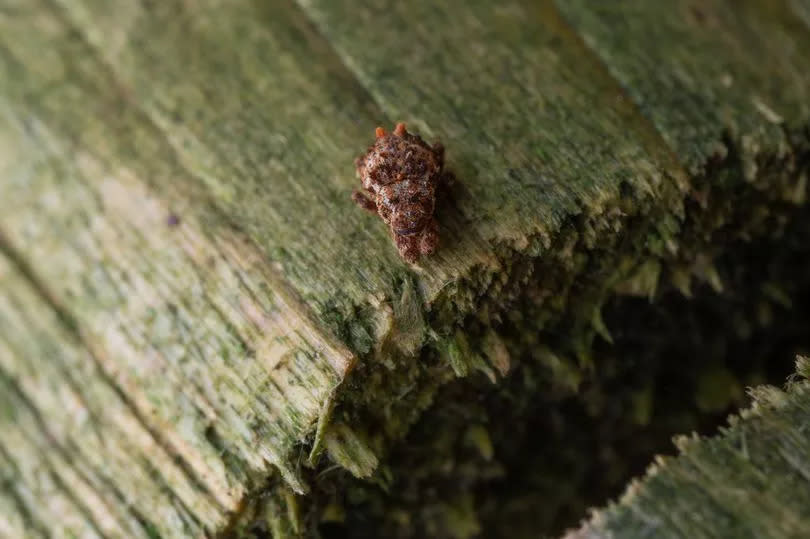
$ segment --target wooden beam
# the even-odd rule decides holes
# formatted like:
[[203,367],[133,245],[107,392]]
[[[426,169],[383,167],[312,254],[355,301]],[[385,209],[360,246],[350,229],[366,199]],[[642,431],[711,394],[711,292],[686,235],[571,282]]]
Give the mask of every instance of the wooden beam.
[[[50,488],[66,513],[65,533],[192,535],[235,529],[250,506],[280,528],[294,530],[295,497],[318,483],[319,451],[357,477],[373,476],[389,451],[433,403],[440,388],[481,370],[492,376],[527,355],[525,343],[507,349],[496,332],[513,313],[528,336],[573,319],[577,344],[610,332],[598,313],[603,301],[648,268],[643,293],[653,295],[658,282],[698,275],[711,279],[711,255],[728,243],[711,235],[728,224],[741,235],[761,234],[766,225],[750,217],[776,203],[803,203],[809,78],[802,55],[809,38],[792,8],[745,2],[739,13],[720,0],[691,11],[685,2],[670,2],[665,20],[651,7],[630,1],[592,8],[583,3],[412,2],[311,0],[264,2],[81,0],[13,0],[0,14],[0,248],[7,268],[0,286],[19,297],[1,312],[15,323],[1,330],[6,347],[4,408],[28,414],[12,426],[16,446],[4,450],[12,481],[37,482],[33,469],[44,465],[54,479],[30,497],[4,489],[0,503],[17,509],[8,527],[40,522],[49,532],[53,507],[29,507]],[[382,223],[354,207],[348,195],[357,184],[351,161],[371,142],[375,126],[400,122],[447,147],[448,165],[459,181],[439,207],[440,251],[413,268],[400,260]],[[76,420],[70,399],[80,400],[102,435],[82,445],[83,432],[63,428]],[[589,371],[588,345],[559,352],[569,371]],[[47,356],[48,378],[39,378],[29,358]],[[98,502],[111,507],[108,520],[93,512]],[[739,193],[745,204],[728,204],[729,193]],[[64,449],[45,451],[50,439]]]

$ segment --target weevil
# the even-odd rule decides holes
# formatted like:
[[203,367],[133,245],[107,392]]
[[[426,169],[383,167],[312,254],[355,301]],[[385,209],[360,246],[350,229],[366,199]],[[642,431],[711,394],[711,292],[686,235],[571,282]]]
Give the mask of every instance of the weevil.
[[439,243],[438,224],[434,216],[437,189],[450,181],[450,175],[444,171],[444,148],[440,142],[430,145],[418,135],[408,132],[404,123],[398,123],[392,133],[388,133],[381,127],[377,127],[375,141],[366,153],[355,160],[356,170],[364,191],[355,191],[352,196],[353,200],[364,209],[377,214],[387,225],[401,257],[409,263],[414,263],[422,256],[429,255],[435,251]]

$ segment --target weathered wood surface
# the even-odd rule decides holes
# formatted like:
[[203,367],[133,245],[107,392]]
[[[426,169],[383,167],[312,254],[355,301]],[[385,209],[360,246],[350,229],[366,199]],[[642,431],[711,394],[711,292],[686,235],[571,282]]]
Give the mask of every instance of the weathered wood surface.
[[810,385],[806,378],[810,373],[809,361],[801,357],[798,363],[798,377],[783,391],[775,387],[761,387],[753,391],[754,403],[731,422],[718,436],[708,439],[684,436],[675,441],[682,452],[677,458],[659,458],[643,479],[632,484],[619,502],[595,513],[590,522],[581,529],[566,535],[568,539],[621,537],[702,538],[726,537],[745,538],[804,538],[810,526],[810,470],[807,465],[810,454],[810,431],[807,427],[810,410]]
[[[769,172],[761,169],[770,165],[779,172],[794,155],[792,145],[807,144],[806,123],[810,108],[807,101],[808,79],[804,65],[808,43],[807,31],[785,2],[766,3],[748,0],[741,2],[713,2],[707,3],[667,2],[660,5],[624,1],[596,6],[580,1],[559,3],[561,11],[581,37],[601,59],[638,105],[640,112],[650,119],[690,172],[698,175],[714,157],[726,158],[731,150],[739,154],[745,179],[752,182]],[[778,162],[779,168],[765,158]]]
[[[753,185],[770,190],[767,198],[802,202],[805,183],[796,155],[806,150],[810,110],[810,78],[804,53],[810,43],[799,2],[771,4],[712,1],[692,10],[687,2],[669,2],[667,17],[640,1],[597,8],[582,3],[478,2],[334,2],[133,2],[122,0],[7,0],[0,8],[0,243],[4,255],[0,374],[3,404],[4,508],[11,508],[8,532],[138,536],[182,536],[222,531],[248,497],[280,478],[298,494],[308,491],[310,475],[303,463],[315,443],[356,476],[371,475],[384,452],[430,403],[438,387],[468,370],[452,335],[471,313],[487,328],[529,282],[552,312],[534,325],[538,328],[578,308],[601,331],[591,291],[610,291],[646,261],[677,265],[671,280],[692,270],[691,239],[680,236],[686,195],[714,189],[712,167],[741,167],[746,175],[724,177],[719,194]],[[382,225],[351,205],[352,159],[368,145],[374,127],[400,121],[447,146],[449,165],[460,181],[440,213],[442,248],[417,269],[400,261]],[[618,244],[630,221],[644,241],[616,250],[617,271],[593,273],[588,260]],[[328,428],[334,397],[360,414]],[[566,276],[549,283],[534,271],[541,263]],[[416,359],[451,347],[450,363]],[[364,423],[386,426],[381,433],[364,433]],[[354,365],[351,386],[339,386]]]

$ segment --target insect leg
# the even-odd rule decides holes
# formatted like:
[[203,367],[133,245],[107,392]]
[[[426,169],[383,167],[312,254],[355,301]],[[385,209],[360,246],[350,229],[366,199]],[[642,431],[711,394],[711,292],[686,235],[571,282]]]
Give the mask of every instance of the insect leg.
[[437,158],[440,167],[444,166],[444,160],[445,150],[443,144],[440,142],[435,142],[432,147],[433,151]]
[[441,174],[437,182],[436,189],[436,193],[439,198],[443,199],[450,196],[451,189],[456,180],[456,176],[451,172],[445,171],[441,173]]
[[352,200],[357,204],[364,209],[373,213],[377,213],[377,207],[374,201],[358,191],[354,191],[352,194]]
[[414,263],[418,260],[420,252],[418,240],[418,236],[406,236],[394,234],[395,243],[402,258],[409,263]]
[[434,252],[439,243],[438,224],[434,217],[425,228],[422,233],[419,245],[419,252],[423,255],[428,255]]

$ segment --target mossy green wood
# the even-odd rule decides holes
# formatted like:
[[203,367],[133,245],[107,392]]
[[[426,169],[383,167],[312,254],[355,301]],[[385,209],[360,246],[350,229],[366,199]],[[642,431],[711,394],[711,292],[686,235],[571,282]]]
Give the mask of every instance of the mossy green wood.
[[769,174],[790,172],[795,167],[794,156],[810,146],[806,130],[810,114],[810,74],[805,67],[810,34],[790,7],[790,1],[760,2],[752,0],[700,2],[675,1],[660,3],[623,1],[598,4],[577,0],[557,3],[565,18],[622,85],[644,115],[649,118],[691,173],[700,175],[711,162],[725,159],[733,151],[742,159],[744,178],[750,182],[764,179]]
[[[370,2],[358,7],[347,2],[299,0],[344,61],[384,110],[452,143],[449,161],[465,180],[466,208],[488,213],[498,207],[510,208],[501,218],[513,230],[522,230],[521,215],[532,214],[554,224],[554,213],[540,214],[579,190],[589,190],[585,201],[622,183],[614,162],[602,169],[614,154],[625,155],[629,143],[655,142],[671,152],[691,177],[687,198],[694,221],[707,221],[685,236],[666,232],[667,214],[660,219],[649,209],[641,213],[665,231],[649,235],[647,255],[654,281],[630,293],[654,294],[659,276],[689,293],[689,275],[720,289],[723,283],[702,262],[727,246],[728,235],[745,238],[756,225],[767,236],[766,216],[775,215],[766,206],[805,201],[808,110],[810,78],[802,51],[808,50],[808,33],[782,4],[744,3],[737,12],[731,3],[710,2],[693,9],[689,2],[650,3],[630,2],[596,6],[586,3],[560,3],[561,18],[548,3],[483,5],[467,2],[435,4]],[[634,107],[633,131],[618,144],[614,128],[625,123],[610,115]],[[490,179],[521,188],[520,195],[502,203]],[[677,203],[658,190],[653,206],[675,208]],[[585,152],[568,162],[567,148],[572,139]],[[555,195],[544,197],[536,179],[550,180]],[[577,254],[594,246],[586,238],[573,249]],[[603,68],[620,83],[619,88],[603,77]],[[486,177],[473,165],[486,162]],[[610,235],[603,230],[595,236],[603,242]],[[634,283],[646,274],[642,266]],[[655,249],[661,239],[667,248]],[[566,308],[576,310],[574,300]]]
[[[324,432],[335,397],[363,402],[390,424],[429,405],[438,384],[454,378],[450,365],[428,368],[415,358],[424,345],[451,352],[470,349],[453,327],[486,300],[500,309],[498,299],[532,277],[532,266],[520,268],[516,261],[555,258],[562,267],[584,272],[581,257],[596,245],[613,242],[631,214],[672,241],[688,179],[670,150],[690,168],[712,154],[708,149],[693,159],[679,145],[711,148],[722,132],[683,132],[674,137],[643,107],[643,90],[624,92],[609,58],[603,64],[550,4],[467,2],[435,3],[343,2],[152,3],[90,0],[12,1],[0,13],[0,227],[2,247],[37,290],[24,301],[43,301],[57,312],[64,328],[50,338],[54,343],[73,339],[78,359],[99,369],[80,395],[106,391],[143,434],[145,446],[122,445],[120,451],[166,453],[175,465],[159,472],[167,489],[134,488],[119,511],[122,524],[147,534],[159,519],[163,536],[219,530],[275,470],[299,493],[308,488],[300,468],[315,429],[331,456],[358,476],[372,474],[385,441],[367,441],[362,424],[336,423],[330,434]],[[401,120],[447,146],[450,166],[460,178],[452,198],[440,208],[442,248],[415,269],[400,261],[381,223],[353,206],[347,194],[356,184],[351,161],[369,142],[375,126]],[[798,57],[791,56],[766,81],[749,73],[755,65],[720,48],[715,50],[756,94],[764,108],[742,130],[780,136],[772,115],[806,122]],[[36,385],[14,384],[46,428],[60,416]],[[359,354],[364,357],[352,387],[337,389]],[[178,515],[164,520],[148,508],[162,504],[157,492]],[[22,349],[0,373],[6,376],[32,353]],[[469,358],[448,353],[457,374],[467,373]],[[95,485],[98,496],[114,496],[115,479]],[[645,255],[665,256],[667,242],[652,243]],[[554,244],[578,222],[571,243]],[[385,432],[394,438],[407,430],[407,421]],[[383,366],[403,375],[372,378]],[[77,497],[75,513],[93,522]],[[792,88],[783,101],[777,93],[780,82]],[[690,76],[700,82],[702,65],[695,64]],[[781,13],[767,19],[781,32]],[[97,458],[104,451],[89,447],[86,459]],[[68,361],[52,356],[53,369]],[[4,493],[3,504],[20,502]]]
[[[20,259],[50,302],[67,318],[103,369],[106,382],[124,393],[135,415],[166,450],[184,462],[183,472],[204,491],[212,513],[200,521],[207,529],[217,529],[224,516],[237,510],[243,495],[261,485],[269,463],[278,466],[292,487],[304,491],[293,465],[292,446],[305,438],[352,358],[326,335],[338,330],[359,352],[367,351],[375,336],[363,333],[393,315],[385,300],[402,294],[421,311],[412,287],[398,293],[398,283],[413,273],[396,256],[382,227],[351,205],[347,195],[354,183],[351,159],[369,140],[372,125],[393,121],[382,113],[298,10],[290,6],[198,6],[193,12],[168,3],[145,10],[131,4],[65,2],[54,4],[25,3],[3,16],[3,232],[7,249]],[[459,289],[475,264],[499,271],[493,245],[513,240],[526,249],[528,235],[548,237],[579,200],[597,210],[623,179],[650,190],[663,180],[654,145],[616,136],[609,142],[593,136],[590,143],[621,149],[604,157],[599,176],[578,187],[548,178],[533,190],[536,201],[545,200],[533,218],[507,178],[508,156],[488,155],[502,163],[463,166],[465,218],[449,210],[443,215],[445,248],[418,276],[425,298]],[[480,129],[451,142],[459,155],[491,144]],[[515,146],[524,174],[541,163],[531,147]],[[634,124],[631,108],[606,108],[604,120]],[[577,147],[569,142],[555,169],[577,166]],[[540,100],[541,91],[515,82],[514,88]],[[584,69],[578,76],[606,86],[613,85],[608,78],[594,79]],[[481,36],[481,47],[497,44],[497,34]],[[413,307],[395,305],[393,314],[407,313],[414,319]],[[562,99],[567,99],[564,78],[555,78]],[[596,92],[569,98],[586,102],[602,93]],[[583,52],[570,43],[564,47],[572,56]],[[170,227],[169,216],[176,215],[180,225]],[[230,230],[233,221],[244,233]]]
[[[467,229],[505,253],[511,249],[538,254],[572,214],[586,218],[601,214],[618,197],[620,185],[660,197],[668,185],[676,182],[679,172],[656,134],[622,97],[621,90],[567,28],[547,1],[535,7],[512,1],[495,7],[485,2],[416,2],[407,5],[375,0],[359,6],[346,2],[300,0],[299,4],[310,15],[343,60],[390,119],[404,120],[421,132],[444,141],[448,149],[449,166],[459,177],[458,205]],[[624,125],[627,131],[616,132],[615,125]],[[452,247],[456,240],[452,235],[445,241]]]
[[[11,510],[1,512],[0,533],[3,537],[48,536],[54,533],[82,537],[149,537],[149,530],[144,528],[145,514],[159,534],[170,535],[182,531],[194,536],[207,527],[222,525],[222,516],[213,500],[192,484],[169,453],[159,446],[133,413],[125,399],[114,390],[87,350],[67,331],[52,308],[5,257],[0,257],[0,405],[0,452],[4,487],[3,496],[11,501]],[[134,510],[127,509],[127,501],[136,499],[140,502]]]
[[[2,247],[13,257],[98,364],[103,374],[79,387],[88,392],[110,390],[121,393],[136,420],[181,468],[151,476],[165,503],[147,488],[126,489],[122,511],[137,515],[144,534],[154,527],[164,536],[183,536],[189,531],[186,521],[149,508],[185,504],[198,530],[222,530],[248,493],[260,488],[277,469],[292,488],[304,492],[292,454],[314,427],[322,410],[354,359],[352,353],[323,329],[273,267],[212,205],[159,130],[144,114],[83,39],[48,4],[24,3],[2,15],[2,118],[0,164],[3,182],[0,204]],[[55,411],[32,399],[45,426],[59,421]],[[102,494],[120,483],[111,478],[98,486]],[[186,499],[185,482],[193,485],[194,495]],[[94,459],[105,459],[105,448],[97,448]],[[34,361],[22,351],[18,361]],[[48,524],[59,530],[58,518]]]
[[715,437],[705,439],[683,436],[676,440],[680,453],[677,457],[659,458],[644,478],[631,484],[619,502],[595,513],[588,524],[566,536],[571,539],[620,537],[703,538],[724,537],[747,538],[804,538],[810,526],[810,465],[810,430],[806,427],[810,413],[810,362],[801,357],[798,363],[798,379],[789,384],[787,392],[767,385],[751,391],[755,401]]
[[[601,214],[624,180],[644,193],[663,189],[664,176],[678,174],[656,136],[627,104],[616,100],[619,88],[572,37],[550,27],[536,34],[540,13],[531,22],[521,21],[521,10],[503,10],[500,27],[473,35],[485,13],[470,8],[466,27],[455,21],[452,41],[479,49],[479,55],[460,65],[457,52],[423,40],[423,56],[400,44],[406,32],[427,32],[432,25],[447,23],[454,10],[416,5],[369,22],[360,9],[345,21],[359,34],[344,33],[355,45],[357,62],[366,62],[359,49],[379,50],[376,58],[417,92],[430,88],[430,98],[417,105],[415,96],[385,96],[395,104],[380,101],[374,85],[362,74],[348,69],[330,47],[342,44],[322,39],[302,12],[288,5],[228,7],[199,5],[195,10],[180,10],[170,3],[142,12],[129,3],[59,1],[61,13],[86,39],[104,67],[158,130],[187,170],[268,255],[311,308],[353,339],[357,348],[367,352],[374,338],[379,299],[394,296],[395,285],[415,273],[396,257],[384,228],[352,206],[345,194],[357,184],[350,162],[371,140],[374,125],[409,119],[425,136],[442,138],[450,149],[451,162],[459,177],[458,210],[444,209],[443,248],[416,276],[427,302],[441,295],[450,305],[474,274],[473,291],[497,287],[493,276],[501,273],[511,247],[536,253],[571,214]],[[488,64],[503,71],[482,78],[482,83],[501,88],[495,93],[461,78]],[[434,60],[423,67],[406,63],[409,49],[414,57],[429,56]],[[430,125],[416,114],[424,110],[443,120],[441,127]],[[520,65],[508,79],[505,61],[516,54],[515,63]],[[599,115],[579,115],[576,122],[567,121],[577,110],[601,110]],[[438,78],[442,70],[456,75],[455,82]],[[459,92],[463,82],[476,93]],[[625,126],[621,134],[611,132],[614,125]],[[502,140],[514,141],[500,150]]]

